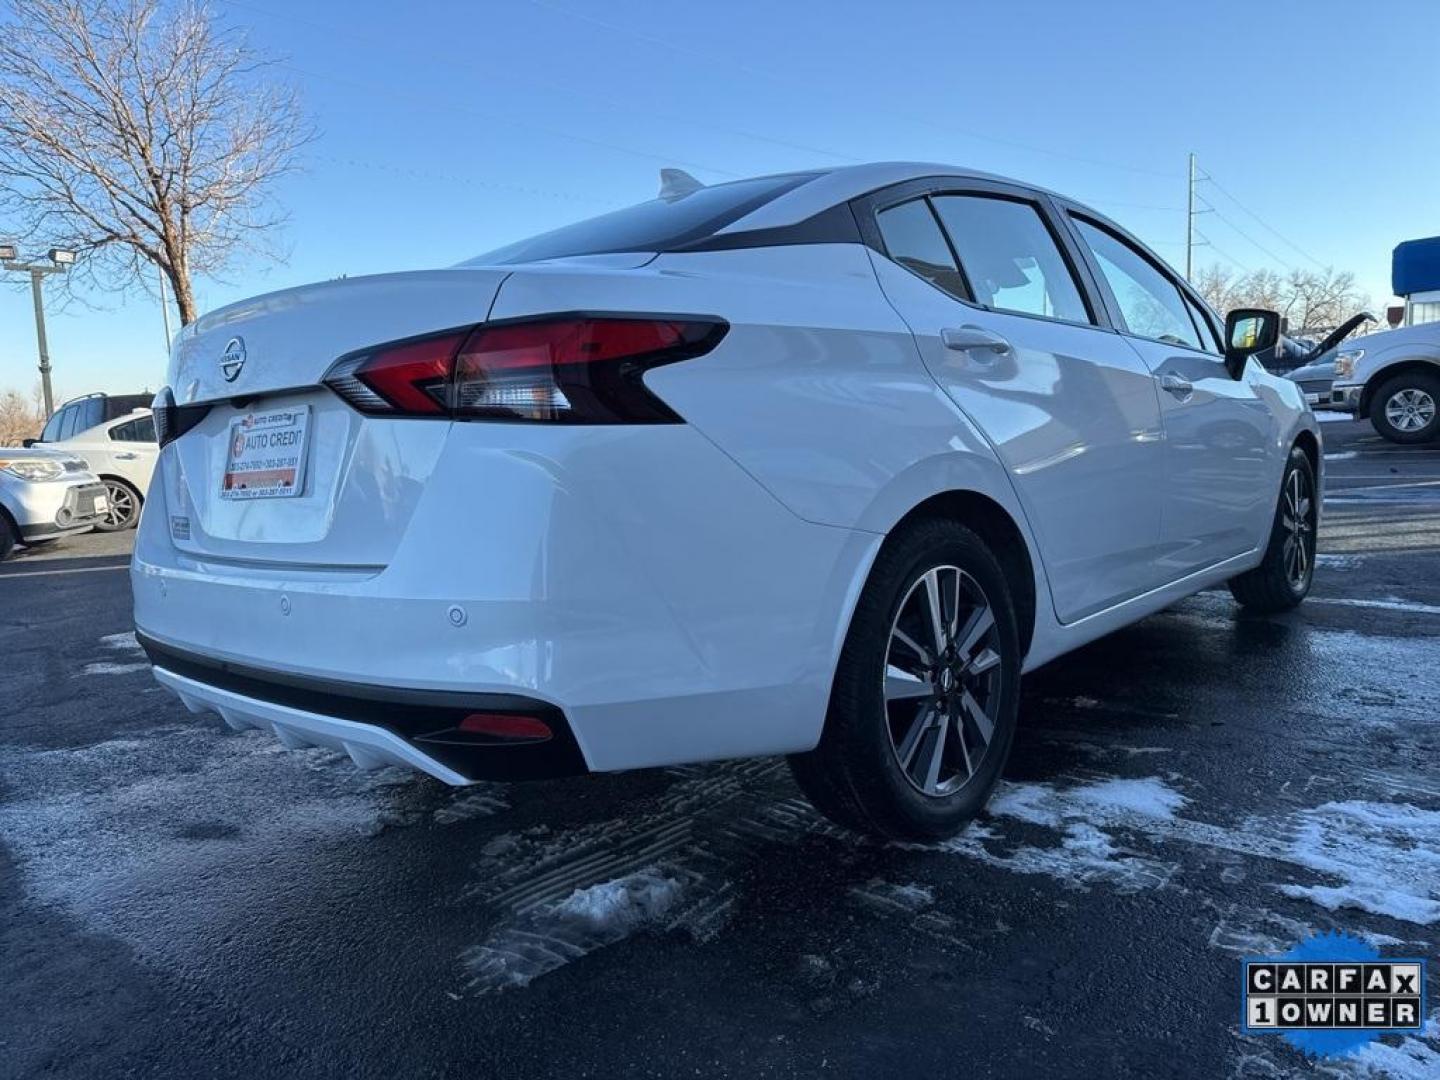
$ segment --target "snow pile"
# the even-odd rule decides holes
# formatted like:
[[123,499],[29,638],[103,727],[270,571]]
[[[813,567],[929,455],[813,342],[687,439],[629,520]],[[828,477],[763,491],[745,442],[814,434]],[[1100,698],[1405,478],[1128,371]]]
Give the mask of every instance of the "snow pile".
[[466,950],[460,960],[470,975],[469,988],[481,994],[527,985],[532,981],[599,949],[619,942],[644,929],[666,929],[675,924],[675,912],[685,890],[681,880],[652,867],[576,890],[563,900],[532,909],[491,936],[485,943]]
[[593,934],[617,940],[644,926],[658,922],[669,912],[680,895],[681,885],[676,879],[662,876],[652,868],[617,880],[605,882],[583,889],[578,889],[554,908],[554,916],[562,921],[571,922]]

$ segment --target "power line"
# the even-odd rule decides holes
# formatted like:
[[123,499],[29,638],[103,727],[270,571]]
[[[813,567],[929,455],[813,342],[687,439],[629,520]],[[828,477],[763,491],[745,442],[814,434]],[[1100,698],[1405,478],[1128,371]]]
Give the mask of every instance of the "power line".
[[1218,210],[1211,205],[1210,209],[1218,219],[1224,222],[1241,237],[1254,247],[1268,256],[1283,267],[1290,270],[1296,269],[1292,264],[1256,240]]
[[1204,179],[1211,184],[1237,207],[1287,246],[1312,263],[1317,267],[1323,269],[1327,268],[1322,262],[1291,241],[1270,225],[1261,217],[1242,203],[1210,174],[1206,171]]

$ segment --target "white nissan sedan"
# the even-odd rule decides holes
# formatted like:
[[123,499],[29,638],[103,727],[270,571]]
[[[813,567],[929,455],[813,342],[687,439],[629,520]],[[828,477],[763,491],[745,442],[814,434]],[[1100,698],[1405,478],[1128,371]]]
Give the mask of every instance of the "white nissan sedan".
[[983,807],[1012,746],[1021,673],[1204,588],[1226,581],[1241,604],[1268,612],[1295,606],[1311,587],[1322,461],[1318,426],[1294,383],[1268,375],[1248,354],[1275,344],[1278,316],[1234,311],[1225,327],[1180,277],[1114,222],[1057,194],[943,165],[880,164],[704,185],[667,170],[659,198],[503,248],[451,269],[350,278],[259,297],[209,314],[180,335],[155,412],[162,452],[132,562],[136,625],[159,680],[192,709],[271,731],[285,744],[342,747],[360,767],[405,763],[451,784],[654,766],[747,755],[789,754],[799,786],[835,821],[882,836],[922,837],[952,834]]

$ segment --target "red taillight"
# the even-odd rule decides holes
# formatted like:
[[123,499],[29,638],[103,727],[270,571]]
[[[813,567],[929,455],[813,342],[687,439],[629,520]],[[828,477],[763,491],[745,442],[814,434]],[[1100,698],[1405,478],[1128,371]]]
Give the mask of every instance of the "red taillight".
[[492,736],[498,738],[516,740],[545,740],[551,738],[553,733],[548,724],[537,718],[518,715],[475,713],[467,716],[459,723],[458,730],[467,733]]
[[323,380],[353,407],[368,414],[593,423],[677,422],[680,418],[644,386],[641,376],[650,368],[708,353],[726,332],[727,325],[717,320],[566,316],[537,320],[496,324],[382,346],[341,359]]
[[448,416],[449,389],[455,354],[469,333],[463,330],[399,343],[347,357],[333,366],[324,379],[327,384],[359,411],[376,415]]

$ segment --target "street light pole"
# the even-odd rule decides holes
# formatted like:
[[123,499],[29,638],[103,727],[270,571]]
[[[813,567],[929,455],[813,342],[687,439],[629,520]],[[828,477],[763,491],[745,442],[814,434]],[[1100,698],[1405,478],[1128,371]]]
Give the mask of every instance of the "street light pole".
[[52,413],[54,408],[47,337],[45,328],[42,289],[42,279],[48,274],[68,271],[75,258],[74,252],[62,249],[50,249],[48,263],[18,261],[15,246],[6,244],[0,246],[0,264],[5,270],[30,273],[44,408],[47,420]]
[[44,274],[39,270],[31,269],[31,284],[35,318],[44,409],[47,419],[53,412],[53,396],[51,380],[51,371],[45,327],[42,293],[42,281]]

